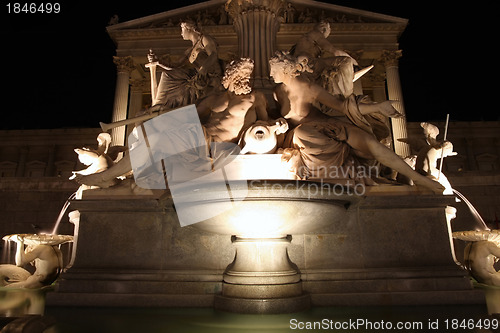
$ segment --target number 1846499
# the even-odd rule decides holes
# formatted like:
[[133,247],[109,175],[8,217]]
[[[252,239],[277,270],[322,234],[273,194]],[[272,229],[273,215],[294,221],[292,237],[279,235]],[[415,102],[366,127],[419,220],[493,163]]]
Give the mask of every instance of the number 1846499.
[[61,7],[60,3],[22,3],[16,2],[14,3],[7,3],[6,5],[8,14],[57,14],[61,12]]

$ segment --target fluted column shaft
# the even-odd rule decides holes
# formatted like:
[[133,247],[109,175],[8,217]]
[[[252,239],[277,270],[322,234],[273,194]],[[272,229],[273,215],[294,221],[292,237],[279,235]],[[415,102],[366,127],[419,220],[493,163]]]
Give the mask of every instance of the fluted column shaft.
[[[399,63],[399,58],[403,55],[401,50],[396,51],[384,51],[380,60],[385,64],[386,70],[386,78],[387,82],[388,98],[393,101],[393,105],[398,112],[405,116],[405,112],[398,65]],[[407,132],[406,117],[399,118],[393,118],[391,119],[394,149],[397,154],[403,158],[410,155],[410,149],[408,144],[399,141],[398,139],[407,138]]]
[[284,3],[278,0],[263,1],[256,0],[249,2],[238,3],[238,1],[232,1],[226,9],[233,19],[235,29],[238,35],[239,45],[239,57],[250,58],[255,61],[253,75],[254,82],[253,87],[258,88],[265,87],[271,85],[269,74],[270,70],[268,61],[274,54],[277,48],[276,43],[276,36],[280,25],[277,14]]
[[[143,105],[143,93],[146,89],[146,88],[149,83],[145,80],[130,80],[130,94],[129,105],[128,118],[138,117],[136,116],[140,111]],[[126,140],[135,126],[133,125],[128,125],[126,131]]]
[[[129,81],[130,73],[134,67],[132,57],[129,56],[125,57],[113,57],[113,61],[117,67],[117,79],[116,84],[114,104],[112,118],[112,122],[123,120],[127,118],[129,87]],[[112,145],[125,145],[125,125],[112,129],[111,133],[112,141]]]

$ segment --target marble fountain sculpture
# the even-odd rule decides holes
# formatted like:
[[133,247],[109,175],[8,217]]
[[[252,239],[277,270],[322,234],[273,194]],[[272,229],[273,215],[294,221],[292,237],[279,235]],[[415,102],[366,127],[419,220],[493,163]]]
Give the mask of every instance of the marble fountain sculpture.
[[[128,150],[121,159],[109,161],[106,148],[95,150],[97,172],[76,171],[73,178],[85,187],[71,204],[79,213],[74,263],[60,281],[57,292],[49,295],[50,304],[126,306],[213,306],[223,310],[250,313],[273,313],[298,311],[311,306],[340,305],[453,304],[482,301],[465,278],[466,274],[453,261],[445,210],[454,198],[442,195],[444,186],[417,171],[380,142],[390,134],[382,118],[401,117],[389,101],[376,103],[353,93],[353,82],[371,68],[359,69],[355,59],[329,42],[330,26],[326,21],[318,24],[289,51],[276,50],[276,38],[283,1],[228,1],[225,6],[239,39],[239,56],[223,65],[218,56],[217,43],[198,26],[188,21],[181,23],[181,37],[193,44],[179,64],[166,66],[150,49],[145,66],[151,73],[152,106],[139,116],[110,124],[101,124],[104,131],[126,125],[135,126],[128,138]],[[390,167],[413,181],[413,186],[402,185],[378,175],[379,165]]]
[[[30,315],[43,315],[45,306],[45,294],[54,289],[50,286],[58,279],[64,268],[63,259],[63,255],[59,247],[62,244],[73,241],[73,236],[69,235],[45,234],[15,234],[2,237],[5,242],[16,242],[16,247],[15,264],[0,264],[0,314],[6,316],[12,317]],[[31,263],[35,268],[34,272],[32,273],[22,267]]]
[[476,286],[484,290],[489,314],[496,314],[500,313],[500,273],[494,265],[500,260],[500,230],[473,230],[454,232],[452,237],[467,242],[464,252],[464,268],[468,270],[473,278],[477,281]]

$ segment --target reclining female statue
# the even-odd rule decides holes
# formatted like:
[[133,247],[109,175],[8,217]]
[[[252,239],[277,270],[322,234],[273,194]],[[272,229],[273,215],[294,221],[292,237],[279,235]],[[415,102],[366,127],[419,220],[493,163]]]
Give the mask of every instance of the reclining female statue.
[[415,184],[426,187],[438,193],[442,193],[443,187],[438,183],[416,172],[392,151],[378,141],[373,134],[352,124],[348,120],[344,121],[320,112],[312,103],[318,102],[330,108],[333,113],[346,115],[350,112],[358,112],[363,115],[375,112],[380,112],[388,116],[400,116],[389,101],[378,103],[358,103],[354,97],[347,99],[339,95],[332,95],[319,85],[300,76],[305,69],[303,64],[294,57],[285,52],[278,52],[270,61],[270,74],[278,85],[275,91],[275,97],[281,108],[281,114],[287,121],[292,130],[287,133],[287,145],[283,158],[291,162],[295,170],[301,178],[315,177],[316,171],[333,166],[343,166],[353,156],[358,158],[376,160],[386,166],[392,168],[413,180]]

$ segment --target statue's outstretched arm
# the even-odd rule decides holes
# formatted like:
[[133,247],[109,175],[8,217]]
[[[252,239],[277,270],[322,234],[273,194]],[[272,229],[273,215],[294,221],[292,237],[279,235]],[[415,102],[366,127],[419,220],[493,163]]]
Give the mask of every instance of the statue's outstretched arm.
[[204,47],[206,54],[207,52],[208,57],[201,66],[199,70],[200,74],[204,74],[203,75],[208,73],[208,69],[215,65],[218,60],[218,56],[217,47],[215,41],[205,36],[203,38]]
[[267,121],[269,117],[267,109],[267,101],[265,97],[262,93],[258,92],[255,92],[255,100],[253,106],[256,112],[257,118],[259,120],[263,120]]
[[29,263],[35,259],[37,258],[36,251],[35,252],[36,248],[32,251],[27,253],[25,253],[24,246],[24,239],[18,236],[18,239],[16,240],[17,246],[17,248],[15,260],[17,266],[23,266]]
[[491,253],[492,254],[498,258],[500,258],[500,249],[499,245],[493,242],[490,241],[486,244],[488,245],[488,249]]

